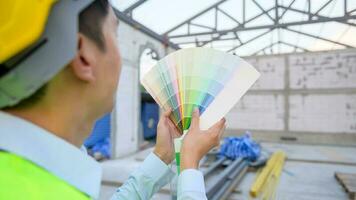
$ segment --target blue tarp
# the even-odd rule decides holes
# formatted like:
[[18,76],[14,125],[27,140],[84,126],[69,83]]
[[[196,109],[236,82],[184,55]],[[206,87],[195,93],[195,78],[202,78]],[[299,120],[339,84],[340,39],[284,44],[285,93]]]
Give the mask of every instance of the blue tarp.
[[96,152],[98,152],[106,158],[110,158],[111,154],[110,149],[110,134],[111,128],[110,124],[111,118],[111,113],[108,113],[98,120],[96,122],[92,132],[89,137],[85,140],[84,144],[87,149],[89,149],[92,154]]
[[159,106],[155,103],[150,103],[144,102],[146,103],[142,103],[141,110],[141,120],[143,127],[144,140],[145,139],[151,139],[156,137],[157,127],[159,119]]
[[251,135],[248,131],[243,136],[239,137],[229,137],[225,138],[223,143],[221,147],[220,148],[219,157],[224,156],[230,159],[243,158],[248,159],[246,160],[254,161],[260,156],[261,152],[261,148],[259,144],[252,140]]

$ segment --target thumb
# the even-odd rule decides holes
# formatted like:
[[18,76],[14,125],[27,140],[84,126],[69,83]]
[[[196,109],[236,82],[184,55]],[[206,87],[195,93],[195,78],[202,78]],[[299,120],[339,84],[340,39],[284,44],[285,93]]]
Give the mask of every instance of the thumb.
[[199,118],[200,118],[199,110],[196,108],[195,108],[192,115],[191,125],[190,128],[197,129],[201,128],[200,127],[200,122]]
[[172,111],[170,107],[169,109],[168,109],[164,112],[163,117],[164,117],[168,118],[170,115]]
[[209,130],[215,133],[220,133],[222,129],[224,129],[225,124],[226,120],[227,119],[223,118],[217,122],[211,127],[210,126]]

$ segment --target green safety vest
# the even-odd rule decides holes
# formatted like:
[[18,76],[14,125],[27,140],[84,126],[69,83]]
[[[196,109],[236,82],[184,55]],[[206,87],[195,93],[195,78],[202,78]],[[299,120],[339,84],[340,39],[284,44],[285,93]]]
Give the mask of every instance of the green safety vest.
[[20,200],[24,199],[29,200],[40,200],[44,199],[49,200],[88,200],[90,197],[78,190],[61,179],[35,164],[17,155],[6,152],[0,150],[0,200]]

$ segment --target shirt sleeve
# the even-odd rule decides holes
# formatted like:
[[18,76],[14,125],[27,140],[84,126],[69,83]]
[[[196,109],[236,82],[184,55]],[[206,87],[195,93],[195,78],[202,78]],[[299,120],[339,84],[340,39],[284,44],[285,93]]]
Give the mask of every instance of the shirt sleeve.
[[178,180],[178,186],[177,199],[180,200],[207,200],[206,194],[205,191],[204,178],[202,172],[199,171],[195,169],[186,169],[179,175]]
[[129,178],[122,186],[118,188],[114,195],[112,196],[111,200],[119,200],[125,199],[136,200],[143,200],[150,199],[154,193],[155,193],[161,188],[169,182],[174,176],[174,174],[170,168],[152,152],[144,161],[142,165],[131,174]]

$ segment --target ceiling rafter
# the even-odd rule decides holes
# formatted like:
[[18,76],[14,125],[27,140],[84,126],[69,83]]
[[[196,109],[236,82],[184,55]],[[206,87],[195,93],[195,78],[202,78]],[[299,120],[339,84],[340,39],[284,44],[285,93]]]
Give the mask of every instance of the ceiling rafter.
[[[328,0],[319,5],[316,9],[312,10],[315,1],[309,0],[305,0],[305,9],[295,7],[296,0],[292,0],[287,4],[281,4],[279,0],[275,0],[273,5],[261,4],[261,0],[242,0],[241,14],[242,13],[241,19],[233,16],[225,9],[221,5],[231,0],[220,0],[198,12],[194,15],[184,20],[160,35],[171,43],[179,45],[190,44],[201,47],[216,41],[225,41],[229,40],[239,42],[232,45],[228,52],[233,52],[239,48],[248,44],[274,30],[289,32],[293,32],[300,35],[321,40],[348,48],[355,48],[354,46],[330,39],[321,36],[316,33],[309,33],[299,30],[295,30],[290,27],[297,26],[322,23],[335,22],[347,25],[352,27],[356,27],[355,18],[356,20],[356,9],[350,9],[348,3],[350,0],[344,0],[338,3],[343,3],[343,13],[336,16],[328,16],[322,13],[331,5],[335,5],[337,0]],[[265,32],[245,41],[241,39],[240,32],[252,30],[267,30]],[[123,11],[126,16],[132,18],[132,12],[148,0],[139,0]],[[197,19],[210,11],[214,11],[211,21],[214,23],[207,25],[197,22]],[[285,21],[284,19],[289,12],[296,13],[307,16],[298,21]],[[220,17],[228,19],[235,23],[234,27],[227,29],[220,28],[219,23],[221,23]],[[277,44],[271,43],[274,45],[286,45],[304,51],[308,50],[290,42],[281,41],[278,33],[278,40]],[[248,6],[255,6],[259,12],[255,15],[247,18],[247,1],[253,3]],[[265,17],[271,20],[265,24],[259,25],[253,24],[261,17]],[[178,34],[174,33],[183,26],[187,26],[186,30]],[[192,31],[191,27],[200,27],[200,31]],[[208,40],[206,36],[212,37]],[[263,49],[265,51],[268,47]]]
[[254,0],[251,1],[266,15],[274,22],[275,20],[261,5]]
[[[356,26],[356,24],[351,23],[347,22],[347,20],[352,19],[356,19],[356,15],[345,16],[337,17],[326,17],[318,15],[314,15],[312,14],[310,15],[315,16],[318,18],[305,21],[298,21],[294,22],[282,23],[266,25],[252,26],[246,27],[246,24],[254,20],[263,15],[265,13],[261,13],[246,21],[246,23],[235,27],[231,29],[213,31],[201,32],[186,34],[181,34],[168,36],[168,38],[177,38],[193,36],[209,35],[214,34],[218,34],[232,32],[242,31],[253,30],[271,28],[282,28],[290,26],[301,25],[320,23],[331,22],[335,21],[341,23],[353,26]],[[290,8],[290,10],[304,14],[308,14],[303,11],[302,11],[295,9]],[[271,8],[266,11],[274,10],[276,8]],[[282,6],[278,7],[284,8],[286,8]]]
[[[346,22],[348,21],[346,20],[352,19],[356,19],[356,15],[350,15],[346,13],[344,13],[344,15],[340,17],[328,17],[317,14],[310,13],[305,11],[293,8],[289,8],[288,10],[289,10],[303,14],[309,15],[310,17],[310,18],[307,22],[319,21],[317,20],[310,19],[313,17],[317,17],[315,18],[320,19],[320,22],[317,23],[324,22],[331,22],[333,21],[349,25],[354,26],[356,26],[356,24]],[[283,6],[279,6],[280,8],[287,9],[287,8]],[[304,24],[309,24],[310,23],[306,23]],[[304,23],[302,23],[303,26]]]
[[167,35],[175,30],[176,30],[182,26],[206,13],[211,10],[214,9],[221,4],[227,1],[228,0],[221,0],[217,2],[207,8],[203,10],[191,17],[187,19],[170,29],[163,34],[163,35]]
[[356,48],[356,47],[346,44],[336,41],[331,40],[320,36],[316,36],[312,34],[307,33],[295,30],[288,28],[283,28],[284,30],[288,30],[288,31],[303,35],[317,39],[318,39],[328,42],[343,46],[347,48]]
[[270,29],[262,33],[257,35],[258,36],[253,37],[246,41],[245,41],[242,43],[228,50],[227,51],[227,52],[231,52],[237,49],[238,48],[239,48],[246,45],[247,44],[261,37],[274,30],[273,28]]
[[124,10],[123,12],[125,15],[132,16],[132,14],[133,10],[137,8],[147,1],[148,0],[140,0],[136,2]]
[[282,44],[290,47],[294,48],[293,52],[296,52],[297,49],[301,50],[303,52],[310,52],[310,50],[306,49],[306,48],[291,44],[287,42],[282,41],[278,41],[273,43],[272,43],[258,50],[251,54],[251,56],[253,56],[257,55],[261,52],[263,52],[266,56],[266,52],[264,52],[268,49],[270,49],[271,52],[273,52],[273,48],[274,46]]
[[[233,20],[238,24],[231,29],[221,30],[210,30],[202,32],[197,32],[186,34],[172,34],[172,32],[187,23],[183,22],[171,29],[165,33],[169,39],[190,37],[194,36],[196,46],[203,46],[215,41],[232,40],[236,40],[240,43],[227,51],[229,52],[234,51],[246,44],[238,36],[239,32],[252,30],[269,29],[269,32],[274,29],[290,31],[301,35],[340,45],[346,48],[354,48],[353,46],[336,41],[331,40],[320,36],[291,29],[289,27],[297,25],[301,25],[310,24],[330,22],[334,21],[348,25],[355,26],[356,25],[347,21],[350,19],[356,19],[356,15],[350,15],[347,6],[347,0],[344,0],[345,3],[344,8],[344,12],[342,16],[332,17],[323,16],[320,13],[328,7],[328,6],[337,0],[329,0],[313,12],[311,10],[311,0],[307,0],[306,2],[308,6],[306,10],[297,9],[292,7],[297,0],[292,0],[287,6],[281,5],[275,0],[275,5],[271,8],[265,8],[255,0],[251,0],[255,6],[257,6],[260,11],[260,13],[248,19],[245,18],[246,0],[243,0],[243,19],[241,24],[238,19]],[[306,20],[291,22],[280,22],[288,11],[298,13],[302,15],[308,16]],[[250,23],[256,20],[261,16],[265,16],[272,20],[274,24],[270,24],[255,26],[249,26]],[[211,40],[206,40],[199,41],[199,36],[211,35]],[[214,5],[208,8],[210,9],[215,9],[218,11],[226,13],[223,9],[219,8],[218,5]],[[205,11],[189,19],[189,23],[196,18],[207,12],[208,10],[203,10]],[[233,33],[236,37],[222,38],[222,36]],[[294,45],[286,42],[280,42],[277,44],[282,44],[290,46]],[[177,44],[194,43],[192,42],[181,42]],[[271,10],[275,12],[275,15],[270,15]],[[256,39],[266,34],[263,34],[256,38]],[[279,9],[283,10],[279,14]],[[231,15],[227,15],[232,19]],[[251,39],[247,41],[250,43]],[[215,16],[215,22],[217,17]]]
[[276,45],[280,43],[276,42],[275,42],[270,44],[269,44],[266,46],[258,50],[251,54],[251,56],[254,56],[261,52],[265,52],[263,53],[266,54],[265,51],[265,50],[271,48]]

